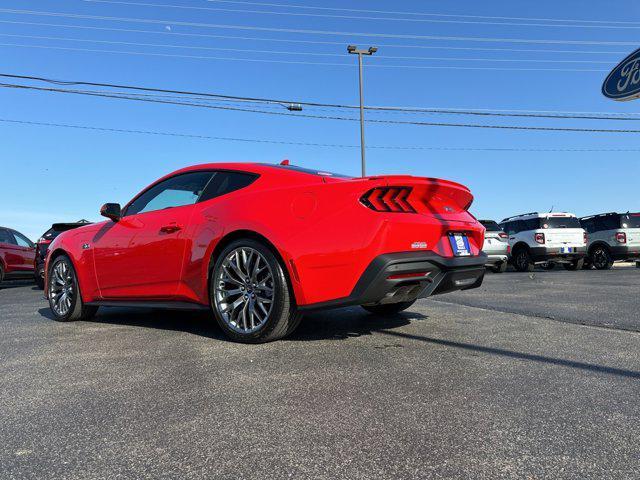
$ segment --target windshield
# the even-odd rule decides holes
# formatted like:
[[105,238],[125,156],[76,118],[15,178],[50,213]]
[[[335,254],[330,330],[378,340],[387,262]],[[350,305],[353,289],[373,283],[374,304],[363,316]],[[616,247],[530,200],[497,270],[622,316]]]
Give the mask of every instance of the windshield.
[[480,222],[486,229],[486,231],[491,232],[497,232],[502,231],[502,229],[495,221],[489,220],[480,220]]
[[621,215],[621,228],[640,228],[640,213],[629,213],[631,214]]
[[541,228],[547,229],[556,228],[582,228],[579,220],[575,217],[549,217],[547,218],[541,218],[540,220]]

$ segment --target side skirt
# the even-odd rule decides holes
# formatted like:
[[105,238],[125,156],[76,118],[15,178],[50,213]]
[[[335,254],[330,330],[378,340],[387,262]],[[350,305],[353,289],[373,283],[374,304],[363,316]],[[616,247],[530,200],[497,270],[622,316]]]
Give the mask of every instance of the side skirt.
[[140,308],[148,308],[172,310],[209,311],[209,306],[191,302],[154,301],[125,301],[109,300],[107,301],[98,301],[85,303],[88,306],[111,307]]

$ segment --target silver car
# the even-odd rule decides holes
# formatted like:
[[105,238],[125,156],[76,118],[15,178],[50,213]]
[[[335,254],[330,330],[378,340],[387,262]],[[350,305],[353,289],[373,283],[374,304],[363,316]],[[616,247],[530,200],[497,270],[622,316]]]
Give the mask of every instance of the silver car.
[[493,273],[500,273],[506,271],[508,262],[508,258],[510,249],[508,241],[508,236],[496,222],[492,220],[480,220],[480,223],[486,228],[484,244],[482,249],[488,256],[488,261],[486,265]]

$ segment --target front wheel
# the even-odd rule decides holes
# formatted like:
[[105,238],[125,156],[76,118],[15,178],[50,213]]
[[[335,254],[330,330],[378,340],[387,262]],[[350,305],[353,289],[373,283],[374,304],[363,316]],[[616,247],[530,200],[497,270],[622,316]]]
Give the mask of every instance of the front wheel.
[[570,263],[566,263],[562,266],[567,270],[571,271],[575,271],[583,268],[584,263],[584,259],[577,259],[579,260],[574,260]]
[[76,272],[70,259],[66,255],[61,255],[53,260],[49,268],[47,289],[50,308],[56,320],[61,321],[70,321],[87,319],[95,315],[98,309],[96,306],[88,306],[83,303]]
[[283,268],[273,252],[263,244],[253,239],[240,239],[229,244],[216,258],[210,278],[210,297],[215,318],[226,335],[233,340],[245,343],[262,343],[279,339],[291,333],[299,325],[302,315],[298,312]]
[[415,302],[415,300],[410,301],[387,304],[375,305],[362,305],[362,308],[373,314],[383,316],[388,316],[396,314],[401,312],[412,306]]

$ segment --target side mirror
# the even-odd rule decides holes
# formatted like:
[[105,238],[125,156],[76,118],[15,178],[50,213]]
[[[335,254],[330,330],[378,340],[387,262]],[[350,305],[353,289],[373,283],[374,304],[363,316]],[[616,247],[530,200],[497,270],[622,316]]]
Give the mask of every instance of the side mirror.
[[100,212],[101,215],[110,219],[115,222],[119,221],[121,217],[121,208],[120,204],[116,203],[106,203],[101,207]]

